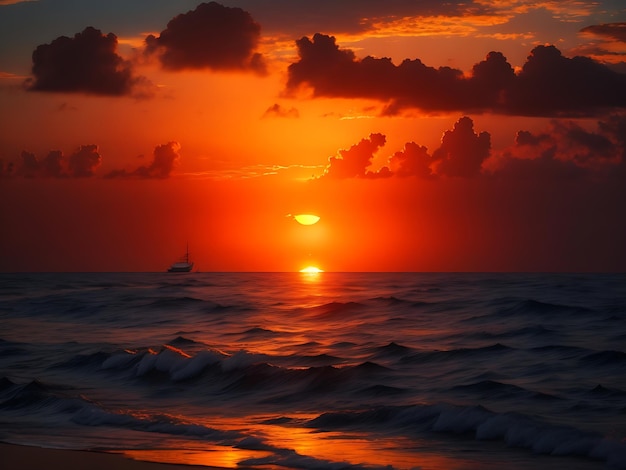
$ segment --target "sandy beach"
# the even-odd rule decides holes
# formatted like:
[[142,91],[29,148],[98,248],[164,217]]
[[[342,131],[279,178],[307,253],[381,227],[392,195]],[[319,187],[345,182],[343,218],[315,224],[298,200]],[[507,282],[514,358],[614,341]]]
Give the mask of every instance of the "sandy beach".
[[163,464],[129,459],[123,455],[96,451],[81,451],[52,449],[0,443],[0,467],[4,470],[58,470],[86,469],[93,470],[108,470],[112,469],[121,470],[197,470],[217,469],[217,467]]

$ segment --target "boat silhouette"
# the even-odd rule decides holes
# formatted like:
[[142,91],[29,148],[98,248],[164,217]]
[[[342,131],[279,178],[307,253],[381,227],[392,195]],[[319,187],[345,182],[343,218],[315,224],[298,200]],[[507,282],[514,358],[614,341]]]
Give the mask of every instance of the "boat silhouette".
[[188,243],[185,255],[178,261],[172,264],[167,271],[170,272],[189,272],[193,269],[194,263],[189,261],[189,254]]

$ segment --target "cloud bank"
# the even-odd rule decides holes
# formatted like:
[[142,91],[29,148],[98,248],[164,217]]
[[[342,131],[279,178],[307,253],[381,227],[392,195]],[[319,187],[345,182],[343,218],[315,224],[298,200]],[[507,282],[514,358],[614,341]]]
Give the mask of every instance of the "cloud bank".
[[431,68],[417,59],[407,59],[397,66],[388,58],[376,58],[369,56],[359,60],[351,49],[340,49],[334,37],[317,33],[312,38],[304,37],[296,41],[299,59],[288,67],[287,90],[292,93],[301,88],[311,88],[315,97],[363,98],[379,100],[388,103],[384,114],[396,114],[408,108],[418,109],[429,112],[491,112],[505,114],[533,116],[586,116],[604,113],[609,109],[626,109],[626,76],[586,57],[566,58],[555,46],[538,46],[533,49],[520,71],[516,73],[501,53],[491,51],[482,62],[474,65],[470,75],[466,76],[461,70],[448,67]]
[[141,178],[145,179],[150,178],[164,179],[169,177],[171,173],[180,160],[179,152],[181,148],[180,144],[174,140],[158,146],[154,149],[152,162],[146,166],[141,166],[131,171],[123,170],[114,170],[105,176],[107,178]]
[[[94,177],[97,169],[101,166],[102,160],[98,146],[94,144],[82,145],[67,157],[59,150],[52,150],[42,159],[38,159],[34,153],[25,150],[21,152],[17,163],[0,161],[0,177],[47,178],[87,178]],[[143,165],[131,170],[114,170],[105,175],[106,178],[164,179],[169,177],[180,160],[179,152],[181,147],[178,142],[172,141],[155,147],[152,160],[149,165]]]
[[101,165],[102,159],[97,145],[89,144],[91,145],[82,145],[73,153],[66,158],[60,150],[51,150],[43,159],[39,160],[33,153],[26,151],[22,151],[15,175],[27,178],[36,178],[40,177],[47,178],[84,178],[94,176],[96,170]]
[[387,160],[387,164],[378,170],[371,169],[374,156],[386,144],[386,135],[375,133],[346,150],[340,150],[337,156],[331,157],[321,178],[343,179],[356,178],[416,177],[420,179],[435,180],[441,178],[470,179],[479,178],[498,178],[522,180],[565,180],[579,178],[594,180],[611,178],[616,179],[626,178],[626,115],[613,115],[603,121],[599,121],[595,131],[590,131],[571,121],[553,120],[548,129],[538,133],[522,130],[518,131],[513,145],[497,152],[492,151],[490,134],[485,131],[476,133],[472,119],[466,116],[460,118],[451,129],[444,132],[440,146],[430,154],[427,147],[411,142],[406,143],[403,149],[392,154]]

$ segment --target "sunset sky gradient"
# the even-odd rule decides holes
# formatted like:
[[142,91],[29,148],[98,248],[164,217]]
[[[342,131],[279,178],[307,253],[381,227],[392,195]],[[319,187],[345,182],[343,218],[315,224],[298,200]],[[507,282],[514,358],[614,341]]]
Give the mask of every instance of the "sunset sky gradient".
[[[106,1],[0,0],[0,271],[163,271],[188,247],[200,271],[297,271],[311,265],[326,271],[626,271],[626,8],[623,1],[464,1],[248,0],[211,2],[160,0]],[[291,214],[314,214],[321,218],[315,225],[300,225]]]

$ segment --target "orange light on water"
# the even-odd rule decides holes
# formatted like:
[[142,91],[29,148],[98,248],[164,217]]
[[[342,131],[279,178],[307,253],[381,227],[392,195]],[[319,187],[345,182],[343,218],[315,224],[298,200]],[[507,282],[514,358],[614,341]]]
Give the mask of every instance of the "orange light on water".
[[[218,424],[218,428],[236,430],[245,429],[253,435],[264,436],[262,440],[269,448],[261,450],[248,449],[208,443],[189,442],[184,448],[172,448],[147,450],[139,449],[124,450],[119,452],[135,460],[174,464],[207,466],[213,468],[236,469],[250,459],[269,459],[268,465],[262,468],[280,468],[273,463],[283,459],[276,453],[287,449],[293,449],[293,456],[297,458],[312,458],[330,462],[357,465],[362,462],[381,467],[393,464],[394,468],[421,468],[431,470],[447,470],[457,468],[477,468],[477,462],[468,459],[460,452],[450,455],[433,449],[433,440],[411,439],[397,436],[389,438],[378,436],[374,439],[366,433],[317,432],[309,428],[257,424],[261,420],[269,417],[250,416],[246,418],[220,418],[211,420],[213,425]],[[304,420],[313,419],[315,415],[300,414],[296,417]]]

